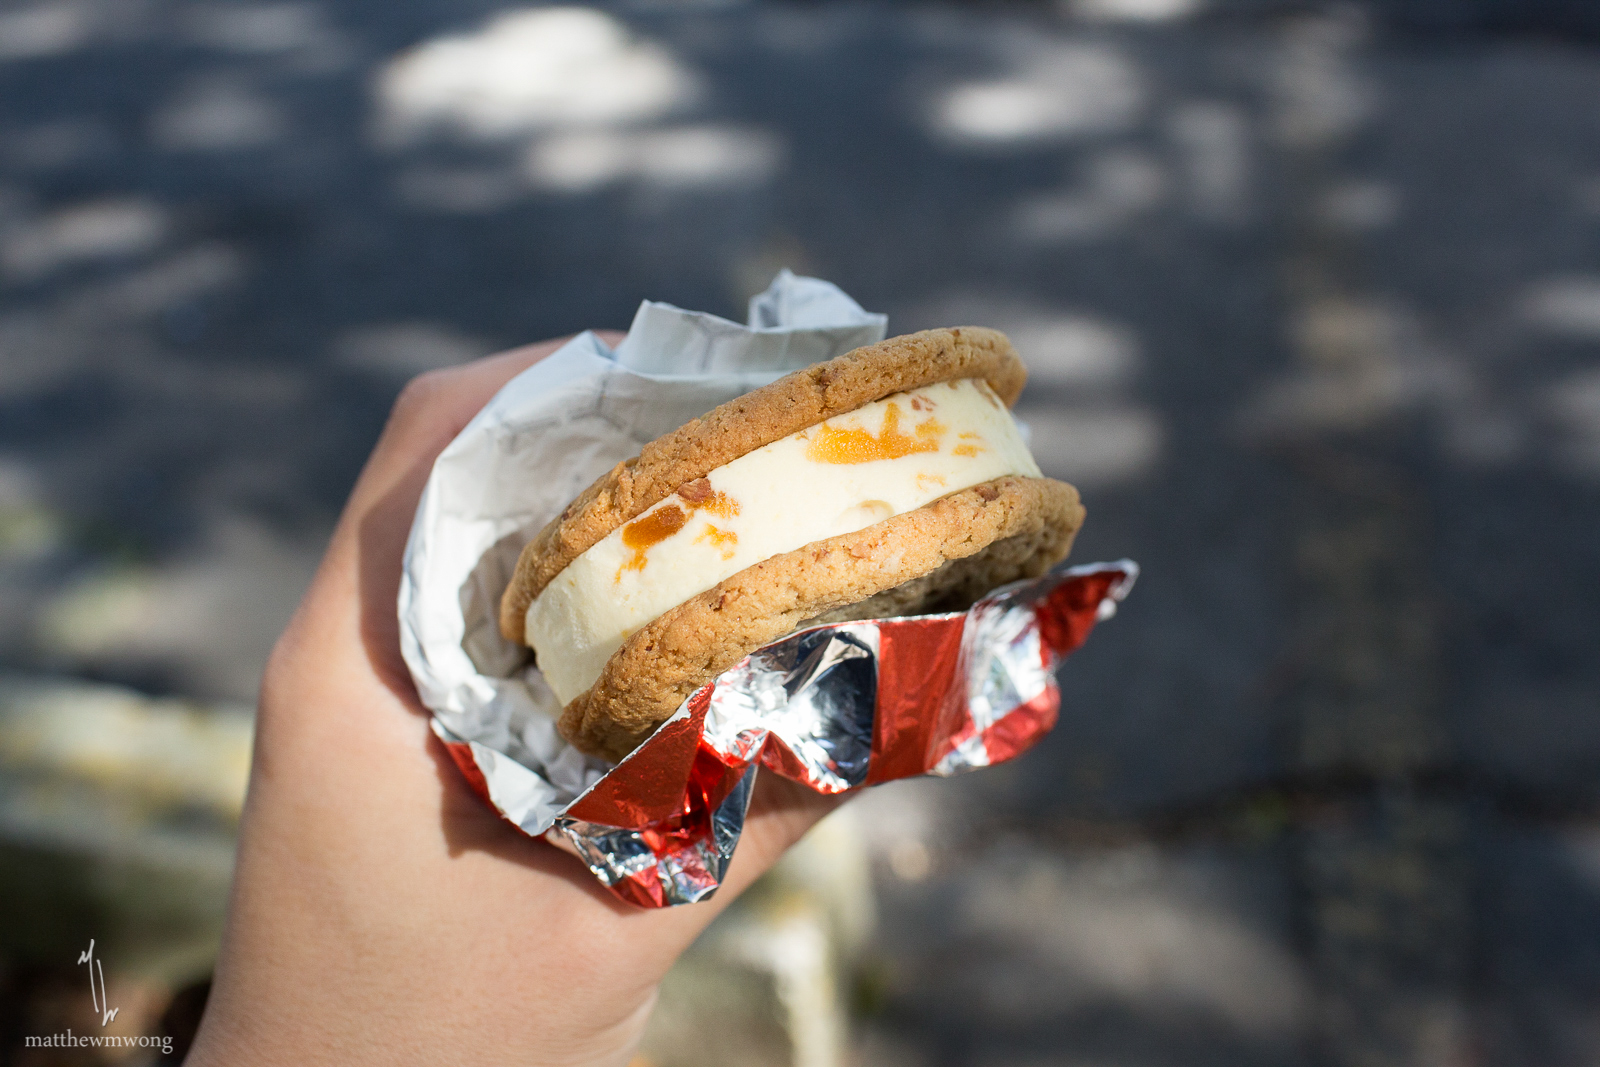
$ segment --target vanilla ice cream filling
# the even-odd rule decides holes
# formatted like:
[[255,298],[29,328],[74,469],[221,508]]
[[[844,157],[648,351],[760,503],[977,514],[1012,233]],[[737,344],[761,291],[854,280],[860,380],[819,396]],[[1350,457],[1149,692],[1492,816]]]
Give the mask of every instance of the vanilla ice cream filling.
[[1006,475],[1039,476],[1040,472],[1007,408],[982,380],[965,378],[899,393],[761,447],[686,485],[585,551],[561,571],[528,607],[525,632],[548,684],[564,705],[595,683],[607,661],[629,636],[670,609],[752,565],[819,540],[849,533],[923,506],[947,494]]

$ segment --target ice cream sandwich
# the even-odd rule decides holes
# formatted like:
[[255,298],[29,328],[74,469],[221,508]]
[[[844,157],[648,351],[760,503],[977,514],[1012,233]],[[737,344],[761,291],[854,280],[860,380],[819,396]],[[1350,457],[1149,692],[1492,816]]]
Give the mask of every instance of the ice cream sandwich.
[[1084,514],[1074,487],[1042,476],[1010,412],[1027,374],[1006,336],[994,330],[961,326],[891,338],[804,369],[736,399],[656,440],[597,480],[525,547],[501,603],[500,626],[505,638],[533,647],[538,667],[563,708],[557,728],[574,746],[593,755],[619,761],[676,711],[686,697],[761,646],[806,625],[963,609],[998,585],[1040,574],[1066,556]]

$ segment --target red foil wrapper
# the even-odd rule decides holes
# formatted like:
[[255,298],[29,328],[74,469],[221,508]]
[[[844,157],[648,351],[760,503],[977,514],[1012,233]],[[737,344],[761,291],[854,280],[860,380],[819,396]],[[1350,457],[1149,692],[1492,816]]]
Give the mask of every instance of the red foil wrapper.
[[[620,898],[647,908],[704,900],[718,887],[739,839],[755,778],[764,769],[830,794],[924,773],[945,776],[1009,760],[1038,742],[1057,722],[1061,696],[1053,673],[1061,660],[1080,647],[1097,621],[1110,617],[1136,580],[1138,565],[1127,561],[1062,569],[997,590],[965,612],[812,627],[768,644],[695,693],[647,741],[558,812],[543,836],[580,856],[597,878]],[[463,774],[483,799],[525,830],[494,798],[525,792],[528,775],[541,784],[543,777],[489,747],[460,739],[435,717],[434,728]]]

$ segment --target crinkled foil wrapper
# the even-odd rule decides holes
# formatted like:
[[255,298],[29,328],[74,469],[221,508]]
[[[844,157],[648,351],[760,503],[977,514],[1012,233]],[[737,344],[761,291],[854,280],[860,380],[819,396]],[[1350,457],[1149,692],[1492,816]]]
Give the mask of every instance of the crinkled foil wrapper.
[[[1137,577],[1137,564],[1126,561],[1066,568],[997,590],[965,612],[818,626],[794,633],[758,650],[694,694],[648,740],[559,812],[544,837],[578,855],[600,881],[619,897],[647,908],[702,901],[717,889],[739,840],[756,777],[764,769],[830,794],[923,774],[947,776],[1012,759],[1032,746],[1055,725],[1061,700],[1053,671],[1126,596]],[[517,795],[528,770],[492,748],[458,738],[435,717],[434,729],[475,791],[515,824],[519,821],[494,797]]]

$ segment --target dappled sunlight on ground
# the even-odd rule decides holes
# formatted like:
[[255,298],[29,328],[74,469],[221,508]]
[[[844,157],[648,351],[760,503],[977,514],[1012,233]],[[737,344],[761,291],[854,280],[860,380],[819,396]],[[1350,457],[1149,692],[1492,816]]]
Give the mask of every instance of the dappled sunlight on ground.
[[[784,265],[836,281],[898,331],[961,323],[1006,329],[1033,370],[1019,408],[1044,469],[1079,484],[1089,512],[1074,558],[1138,558],[1141,588],[1066,670],[1062,723],[1032,756],[967,779],[897,785],[862,801],[883,928],[864,965],[862,1062],[896,1064],[1437,1062],[1590,1063],[1600,1052],[1600,965],[1589,952],[1600,918],[1594,854],[1600,564],[1600,265],[1600,54],[1592,40],[1466,32],[1441,44],[1425,15],[1234,0],[1063,0],[1053,4],[638,2],[599,5],[35,0],[0,10],[0,670],[98,679],[159,694],[244,704],[395,395],[409,376],[539,338],[626,324],[644,296],[742,319],[744,301]],[[177,723],[173,707],[112,709],[100,690],[81,707]],[[43,759],[30,805],[65,771]],[[61,824],[93,828],[92,803]]]
[[0,267],[10,278],[30,282],[61,267],[85,261],[121,258],[149,251],[161,242],[167,223],[164,211],[145,201],[133,200],[91,203],[69,208],[12,229],[0,247]]
[[475,33],[439,37],[418,46],[389,62],[377,76],[380,140],[403,143],[434,132],[476,140],[492,140],[554,128],[616,125],[657,119],[689,104],[701,91],[698,78],[656,43],[635,40],[625,24],[599,10],[572,7],[512,10],[497,15]]
[[1010,35],[1003,30],[978,48],[1000,69],[999,77],[955,84],[935,96],[929,120],[935,132],[961,146],[974,149],[1016,147],[1126,129],[1136,121],[1144,103],[1144,89],[1137,68],[1118,50],[1102,44],[1056,41],[1019,29]]
[[571,134],[550,137],[532,145],[524,159],[525,175],[533,187],[559,192],[580,193],[593,192],[618,182],[633,181],[661,189],[719,188],[764,185],[782,165],[783,149],[777,138],[762,129],[725,126],[684,126],[650,131]]
[[392,151],[438,141],[476,146],[477,164],[470,170],[421,163],[400,178],[405,199],[416,206],[456,212],[496,210],[534,191],[585,195],[623,183],[666,192],[764,186],[785,162],[783,140],[763,127],[724,123],[683,124],[706,96],[705,78],[660,43],[637,38],[623,22],[598,10],[574,7],[506,11],[492,18],[478,32],[432,39],[389,61],[377,76],[376,142]]

